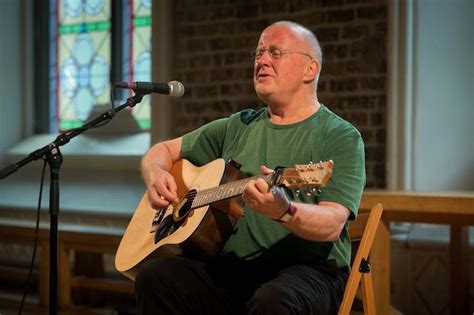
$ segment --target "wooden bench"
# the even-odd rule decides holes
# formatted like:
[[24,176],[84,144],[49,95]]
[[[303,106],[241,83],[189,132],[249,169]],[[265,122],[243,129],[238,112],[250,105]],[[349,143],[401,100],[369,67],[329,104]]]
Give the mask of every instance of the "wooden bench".
[[[58,306],[62,309],[69,308],[72,304],[72,288],[82,288],[123,293],[133,294],[133,283],[125,278],[95,277],[74,274],[74,262],[83,253],[91,254],[96,256],[95,262],[103,263],[103,253],[115,254],[123,234],[123,228],[91,226],[78,224],[59,224],[58,239]],[[38,232],[38,250],[36,259],[39,263],[38,285],[39,289],[39,297],[41,305],[47,305],[49,301],[49,229],[49,225],[42,224]],[[34,246],[35,227],[32,223],[9,219],[0,219],[0,243],[29,245]],[[0,267],[0,278],[21,279],[26,279],[25,275],[27,271]],[[99,265],[89,266],[98,269]],[[99,270],[104,270],[102,265]]]
[[377,234],[373,244],[371,259],[376,296],[377,314],[390,314],[390,295],[391,283],[390,260],[390,222],[403,222],[449,224],[450,228],[450,310],[452,314],[469,314],[470,304],[469,249],[469,236],[468,225],[474,225],[474,193],[470,191],[460,192],[423,192],[379,190],[366,190],[361,200],[360,211],[369,210],[377,201],[383,204],[384,210]]

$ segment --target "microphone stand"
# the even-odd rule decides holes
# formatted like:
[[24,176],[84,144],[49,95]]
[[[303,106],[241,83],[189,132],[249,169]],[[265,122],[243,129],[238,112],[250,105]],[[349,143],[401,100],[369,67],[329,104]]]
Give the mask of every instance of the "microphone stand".
[[68,143],[71,139],[89,129],[96,126],[101,123],[109,121],[114,117],[115,113],[126,107],[133,107],[142,100],[144,94],[137,94],[128,98],[126,102],[115,109],[111,109],[105,112],[98,117],[79,128],[75,129],[68,133],[61,134],[51,143],[31,153],[25,158],[7,167],[0,171],[0,180],[8,176],[23,166],[34,160],[44,158],[48,163],[50,167],[50,198],[49,202],[50,224],[50,262],[49,285],[49,315],[57,315],[57,245],[58,227],[59,205],[59,177],[60,169],[63,159],[59,147]]

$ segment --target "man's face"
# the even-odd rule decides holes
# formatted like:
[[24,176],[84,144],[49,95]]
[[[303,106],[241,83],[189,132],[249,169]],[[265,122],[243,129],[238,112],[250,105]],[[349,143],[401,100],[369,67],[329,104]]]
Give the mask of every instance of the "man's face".
[[[305,41],[296,35],[288,26],[282,25],[273,25],[264,30],[260,37],[256,50],[257,54],[254,65],[254,72],[253,77],[255,90],[261,99],[265,102],[273,100],[283,101],[289,99],[302,87],[304,71],[307,64],[311,59],[308,55],[308,46]],[[278,59],[275,53],[281,52]]]

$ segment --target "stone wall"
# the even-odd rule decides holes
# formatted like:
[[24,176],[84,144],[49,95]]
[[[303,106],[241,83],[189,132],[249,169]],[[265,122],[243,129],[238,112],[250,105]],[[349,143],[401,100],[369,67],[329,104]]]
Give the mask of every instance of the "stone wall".
[[173,79],[180,79],[186,86],[186,96],[174,102],[174,136],[180,135],[216,118],[225,116],[244,108],[257,108],[262,106],[253,89],[252,78],[253,63],[250,59],[249,52],[255,49],[260,32],[271,23],[280,20],[290,20],[303,24],[315,32],[321,43],[323,51],[323,62],[319,90],[319,100],[337,113],[351,122],[360,130],[366,143],[367,188],[385,188],[386,96],[386,63],[387,1],[367,0],[352,1],[346,0],[268,0],[262,1],[250,0],[179,0],[174,2],[175,7]]

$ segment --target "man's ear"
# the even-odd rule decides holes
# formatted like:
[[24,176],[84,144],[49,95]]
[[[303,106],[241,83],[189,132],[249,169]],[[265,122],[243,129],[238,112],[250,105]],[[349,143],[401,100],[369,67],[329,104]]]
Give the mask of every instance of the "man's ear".
[[313,59],[308,62],[306,67],[304,76],[304,80],[308,82],[312,81],[316,79],[319,72],[320,67],[319,62],[315,59]]

